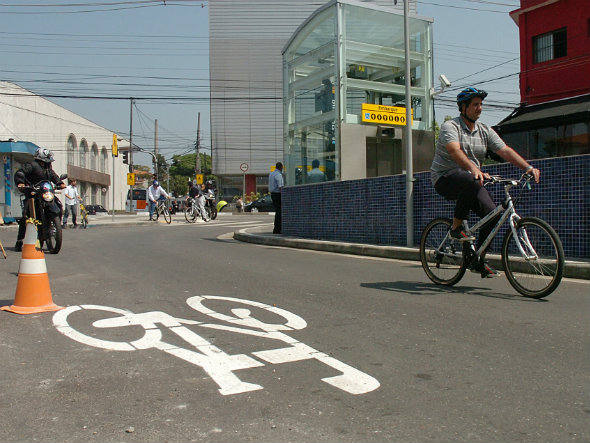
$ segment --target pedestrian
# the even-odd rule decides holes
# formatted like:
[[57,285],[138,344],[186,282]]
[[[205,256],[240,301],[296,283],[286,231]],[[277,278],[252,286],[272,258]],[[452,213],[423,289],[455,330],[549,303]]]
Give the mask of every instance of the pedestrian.
[[314,159],[312,162],[312,168],[310,172],[308,174],[308,183],[317,183],[321,182],[326,181],[326,177],[323,171],[321,171],[319,167],[320,163],[318,159]]
[[284,185],[284,181],[282,173],[283,165],[281,162],[277,162],[276,165],[275,170],[270,173],[269,178],[269,190],[271,194],[271,198],[275,209],[275,214],[273,234],[282,234],[281,194],[281,191]]
[[72,215],[72,220],[73,228],[77,228],[77,210],[78,202],[81,201],[77,188],[77,180],[74,178],[68,180],[68,185],[65,190],[65,210],[62,225],[66,229],[68,217],[71,212]]

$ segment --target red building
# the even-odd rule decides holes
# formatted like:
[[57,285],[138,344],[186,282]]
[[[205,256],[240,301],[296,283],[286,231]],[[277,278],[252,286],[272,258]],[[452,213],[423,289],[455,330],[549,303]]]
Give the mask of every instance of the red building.
[[582,154],[590,154],[590,0],[521,0],[521,7],[509,14],[519,28],[521,60],[520,84],[521,106],[495,127],[508,144],[527,158],[540,158]]
[[530,105],[590,93],[590,0],[521,0],[521,7],[509,14],[519,28],[521,60],[520,88],[522,104]]

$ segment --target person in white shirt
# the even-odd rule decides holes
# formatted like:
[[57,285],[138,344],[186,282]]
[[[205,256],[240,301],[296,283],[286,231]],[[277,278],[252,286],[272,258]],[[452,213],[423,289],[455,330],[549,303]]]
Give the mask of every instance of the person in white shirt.
[[62,225],[64,229],[67,225],[67,221],[70,211],[72,215],[73,228],[77,228],[77,210],[78,202],[81,201],[77,188],[77,180],[73,178],[68,180],[68,185],[65,190],[65,210]]
[[320,163],[318,159],[314,159],[312,162],[312,168],[310,172],[308,174],[308,183],[318,183],[326,181],[326,177],[323,171],[321,171],[320,167]]
[[149,220],[157,220],[153,216],[156,207],[159,200],[163,200],[169,198],[169,196],[164,189],[160,186],[158,181],[154,179],[152,186],[149,187],[147,191],[147,196],[149,207]]

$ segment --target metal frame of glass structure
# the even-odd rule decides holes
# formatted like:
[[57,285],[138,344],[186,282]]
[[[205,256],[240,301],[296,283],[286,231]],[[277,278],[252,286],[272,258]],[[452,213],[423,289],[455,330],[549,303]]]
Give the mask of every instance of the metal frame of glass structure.
[[[333,0],[315,11],[295,32],[283,50],[283,85],[285,170],[287,186],[320,181],[340,180],[340,131],[342,123],[361,124],[361,103],[397,106],[405,106],[405,67],[403,14],[394,9],[352,0]],[[434,114],[431,94],[433,83],[432,48],[432,20],[411,15],[410,20],[411,41],[410,46],[412,107],[414,111],[413,130],[432,130]]]

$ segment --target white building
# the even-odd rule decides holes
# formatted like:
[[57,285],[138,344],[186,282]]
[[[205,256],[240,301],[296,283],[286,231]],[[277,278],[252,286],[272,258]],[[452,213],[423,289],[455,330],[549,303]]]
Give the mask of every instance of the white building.
[[[110,152],[114,133],[54,103],[12,83],[0,81],[0,141],[12,140],[28,142],[53,151],[55,158],[53,168],[58,175],[67,173],[69,177],[78,179],[80,194],[86,197],[86,204],[100,204],[109,209],[113,208],[112,186],[114,177],[115,192],[114,207],[117,211],[124,209],[129,187],[126,181],[127,165],[122,163],[122,155],[115,159],[113,172],[113,158]],[[16,154],[11,162],[11,170],[0,178],[0,211],[5,217],[19,217],[21,213],[20,202],[13,192],[11,206],[7,207],[6,191],[14,187],[13,176],[22,161],[33,160],[28,154]],[[2,165],[9,161],[9,152],[0,153]],[[121,140],[118,146],[129,146],[129,141]],[[7,185],[7,175],[10,175],[11,183]]]
[[[209,14],[210,60],[212,169],[213,173],[222,177],[221,189],[226,196],[240,193],[245,185],[247,193],[267,190],[267,177],[275,163],[283,160],[283,118],[282,99],[283,87],[281,51],[297,28],[322,4],[307,0],[258,0],[251,2],[240,0],[210,0],[208,4]],[[392,0],[364,0],[369,3],[403,9],[403,3]],[[416,0],[409,0],[411,13],[416,13]],[[248,165],[246,175],[239,167],[244,164]]]

